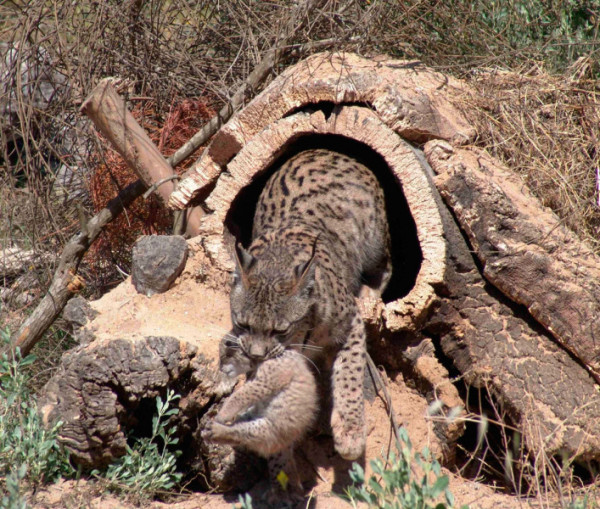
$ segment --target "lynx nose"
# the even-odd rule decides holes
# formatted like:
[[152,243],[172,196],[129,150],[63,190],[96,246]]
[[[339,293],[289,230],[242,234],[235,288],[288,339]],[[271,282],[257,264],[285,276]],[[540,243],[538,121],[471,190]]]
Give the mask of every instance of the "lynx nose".
[[249,351],[248,349],[248,354],[250,358],[259,360],[265,357],[267,352],[266,345],[254,342],[250,346]]

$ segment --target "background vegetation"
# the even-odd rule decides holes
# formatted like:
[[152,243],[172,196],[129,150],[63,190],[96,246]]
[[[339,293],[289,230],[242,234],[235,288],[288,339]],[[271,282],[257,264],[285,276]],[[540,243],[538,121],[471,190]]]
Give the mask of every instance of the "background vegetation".
[[[86,118],[78,113],[80,103],[103,76],[117,76],[127,80],[127,104],[166,156],[174,151],[228,100],[268,49],[274,47],[296,1],[242,0],[8,0],[0,3],[0,292],[0,328],[10,324],[15,330],[46,290],[62,247],[78,229],[80,215],[91,215],[135,178],[106,145],[99,141]],[[519,173],[534,192],[600,254],[600,87],[600,0],[322,0],[286,48],[285,57],[272,74],[313,52],[345,50],[368,56],[387,54],[400,59],[414,59],[468,81],[475,93],[464,98],[464,112],[478,129],[478,143]],[[129,247],[138,234],[169,231],[170,214],[152,199],[138,203],[107,231],[88,254],[79,272],[86,280],[85,296],[97,297],[124,278],[129,271]],[[47,379],[62,352],[73,341],[59,320],[36,348],[38,359],[25,383],[32,391]],[[21,257],[20,269],[7,270],[5,262],[10,251]]]

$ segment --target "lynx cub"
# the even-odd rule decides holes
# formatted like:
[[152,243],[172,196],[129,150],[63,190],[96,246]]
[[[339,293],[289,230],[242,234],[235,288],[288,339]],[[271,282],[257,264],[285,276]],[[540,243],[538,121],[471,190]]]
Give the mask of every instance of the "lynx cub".
[[270,178],[260,196],[253,224],[252,241],[248,249],[236,245],[236,268],[231,293],[231,312],[234,329],[243,355],[257,363],[272,356],[271,352],[281,348],[294,349],[315,360],[334,352],[331,380],[333,400],[331,423],[337,453],[347,459],[356,459],[364,452],[365,436],[363,385],[366,350],[364,325],[354,300],[363,283],[382,292],[391,276],[390,243],[383,192],[372,172],[351,157],[323,149],[302,151],[283,164]]
[[[271,351],[269,358],[261,362],[245,384],[229,397],[202,435],[204,439],[208,441],[245,447],[268,459],[271,478],[274,482],[282,469],[298,486],[299,482],[293,458],[293,446],[305,433],[315,420],[318,410],[317,388],[314,376],[303,355],[293,350],[285,350],[280,347]],[[252,366],[247,357],[233,343],[226,347],[227,352],[221,351],[221,366],[228,365],[239,374],[252,370]]]

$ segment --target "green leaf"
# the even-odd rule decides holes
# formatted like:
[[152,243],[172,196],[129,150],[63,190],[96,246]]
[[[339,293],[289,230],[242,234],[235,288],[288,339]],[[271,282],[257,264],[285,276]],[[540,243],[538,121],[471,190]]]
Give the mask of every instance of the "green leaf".
[[449,484],[449,478],[445,475],[438,478],[431,489],[431,494],[432,498],[437,498],[440,494],[446,490]]
[[454,496],[449,490],[450,489],[446,489],[445,493],[445,497],[447,502],[449,506],[454,506],[455,501],[455,497]]

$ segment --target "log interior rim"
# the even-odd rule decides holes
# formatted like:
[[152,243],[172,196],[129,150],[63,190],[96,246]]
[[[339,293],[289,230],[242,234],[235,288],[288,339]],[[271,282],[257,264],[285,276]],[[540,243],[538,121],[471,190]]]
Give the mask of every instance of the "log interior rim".
[[407,295],[413,287],[421,267],[423,258],[418,239],[416,227],[407,202],[401,189],[384,159],[367,145],[341,135],[323,134],[314,135],[304,135],[290,141],[285,145],[283,154],[258,175],[236,195],[225,218],[225,232],[246,247],[250,245],[253,219],[258,198],[268,179],[281,164],[303,150],[314,149],[327,149],[347,155],[359,161],[371,170],[380,182],[385,195],[387,216],[390,227],[392,257],[399,270],[394,271],[387,288],[382,297],[385,304]]
[[[384,304],[380,303],[373,312],[379,316],[370,319],[382,322],[391,331],[413,328],[419,324],[435,301],[435,287],[443,281],[445,266],[446,249],[441,219],[425,170],[410,146],[380,120],[375,112],[365,107],[337,105],[328,116],[321,110],[301,111],[272,123],[248,141],[227,166],[227,171],[221,174],[205,204],[210,213],[205,216],[201,234],[211,236],[205,243],[215,260],[226,259],[230,261],[221,268],[232,270],[230,255],[232,239],[238,232],[230,231],[231,221],[229,215],[236,198],[255,182],[301,137],[320,135],[338,135],[367,146],[381,157],[391,172],[406,201],[415,226],[418,243],[422,256],[412,288],[404,295]],[[404,269],[395,265],[395,271]]]

